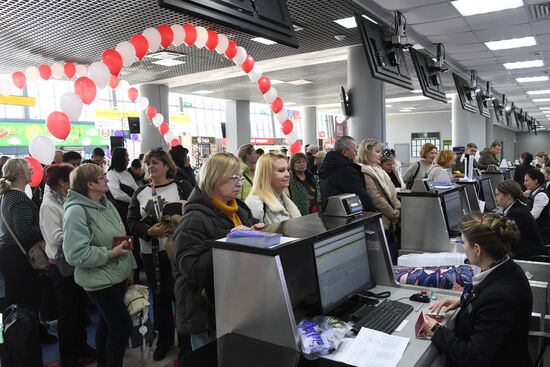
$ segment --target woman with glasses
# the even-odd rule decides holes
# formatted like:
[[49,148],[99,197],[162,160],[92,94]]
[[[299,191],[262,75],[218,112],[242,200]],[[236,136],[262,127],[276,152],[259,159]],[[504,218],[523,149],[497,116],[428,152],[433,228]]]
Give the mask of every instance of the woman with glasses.
[[285,155],[281,153],[265,153],[258,161],[254,178],[254,183],[251,191],[245,202],[251,210],[254,217],[264,224],[268,224],[277,223],[286,220],[296,218],[301,216],[300,211],[291,199],[288,192],[290,178],[288,162]]
[[215,338],[215,321],[212,252],[206,241],[225,237],[232,229],[252,226],[257,223],[248,207],[238,198],[243,182],[241,163],[237,157],[228,153],[217,153],[208,159],[201,168],[199,186],[194,188],[185,206],[183,217],[174,234],[175,263],[177,267],[175,293],[176,291],[176,319],[179,333],[190,335],[193,351]]
[[157,345],[153,355],[155,361],[162,361],[174,343],[174,328],[172,305],[174,298],[174,280],[172,274],[172,266],[167,251],[168,240],[173,230],[170,223],[162,220],[162,212],[166,204],[188,199],[192,189],[191,185],[186,181],[176,181],[174,178],[176,174],[176,166],[169,154],[161,149],[155,149],[145,154],[144,161],[146,177],[151,182],[137,189],[132,198],[128,211],[128,225],[132,235],[139,237],[142,258],[146,273],[148,285],[153,298],[154,327],[158,334]]
[[302,153],[296,153],[291,156],[290,163],[291,170],[290,174],[289,191],[291,200],[294,202],[299,209],[301,214],[304,215],[317,212],[318,205],[321,201],[320,196],[320,189],[318,179],[307,169],[308,163],[306,155]]
[[75,168],[70,175],[70,189],[64,205],[65,210],[63,224],[63,249],[67,262],[75,267],[74,274],[75,282],[84,289],[99,311],[99,319],[96,335],[96,342],[98,366],[119,367],[123,365],[124,352],[130,336],[132,324],[124,300],[127,284],[132,281],[132,271],[136,266],[129,242],[125,240],[116,245],[114,237],[125,236],[126,232],[121,218],[113,204],[104,196],[108,190],[107,179],[101,167],[90,162]]

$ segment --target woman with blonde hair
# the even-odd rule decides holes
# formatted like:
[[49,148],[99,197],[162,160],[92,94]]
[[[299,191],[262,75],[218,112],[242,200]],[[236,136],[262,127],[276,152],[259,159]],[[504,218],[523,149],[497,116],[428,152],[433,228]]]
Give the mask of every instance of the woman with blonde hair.
[[442,171],[444,170],[448,173],[449,179],[452,179],[453,177],[451,170],[455,163],[454,159],[456,154],[451,150],[442,150],[437,156],[435,162],[436,164],[430,168],[426,174],[426,177],[431,181],[437,181]]
[[409,189],[411,188],[415,180],[425,178],[427,172],[432,166],[436,157],[437,153],[437,147],[431,143],[425,143],[421,148],[419,153],[422,159],[409,167],[403,176],[403,180],[406,184],[406,188]]
[[270,153],[263,154],[258,161],[254,178],[254,182],[250,194],[246,199],[246,203],[251,210],[254,217],[264,224],[268,224],[277,223],[286,220],[296,218],[301,216],[299,209],[290,198],[288,190],[290,180],[289,165],[286,156],[281,153]]

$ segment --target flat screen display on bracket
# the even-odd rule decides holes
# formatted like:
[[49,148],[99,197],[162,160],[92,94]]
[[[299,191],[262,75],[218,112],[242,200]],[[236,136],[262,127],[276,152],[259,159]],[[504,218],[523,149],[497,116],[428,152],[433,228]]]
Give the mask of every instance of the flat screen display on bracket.
[[425,96],[444,103],[447,103],[445,92],[440,75],[440,71],[437,70],[432,66],[433,62],[429,56],[411,47],[409,50],[424,97]]
[[476,93],[476,99],[478,106],[480,114],[485,117],[490,118],[490,112],[488,106],[489,108],[490,99],[482,97],[487,94],[480,86],[480,92]]
[[501,107],[497,99],[495,99],[491,102],[493,103],[493,107],[495,118],[497,122],[503,124],[504,122],[504,114],[503,107]]
[[457,74],[453,72],[453,77],[459,98],[463,109],[470,112],[475,113],[479,112],[475,95],[471,89],[468,81]]

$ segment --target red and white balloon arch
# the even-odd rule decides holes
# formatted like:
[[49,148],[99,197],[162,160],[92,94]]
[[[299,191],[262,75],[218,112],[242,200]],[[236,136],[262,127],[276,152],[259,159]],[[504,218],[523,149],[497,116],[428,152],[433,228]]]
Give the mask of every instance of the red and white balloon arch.
[[[59,101],[60,111],[51,112],[46,120],[47,130],[58,139],[64,139],[71,133],[71,121],[78,120],[84,104],[90,105],[94,100],[98,89],[102,89],[108,86],[125,94],[131,102],[138,103],[140,108],[164,137],[165,141],[172,146],[180,144],[162,114],[158,113],[156,107],[150,104],[146,97],[140,97],[137,89],[129,86],[127,81],[118,79],[123,67],[128,67],[138,60],[143,59],[148,52],[155,52],[160,48],[166,49],[171,45],[178,47],[183,44],[189,47],[205,48],[210,51],[214,51],[232,61],[246,73],[251,82],[255,83],[276,116],[286,137],[291,153],[300,152],[301,146],[293,122],[288,119],[288,113],[281,98],[268,77],[264,76],[260,66],[256,65],[253,57],[233,40],[229,40],[226,35],[187,23],[170,25],[162,24],[155,28],[151,27],[146,29],[140,34],[135,34],[127,41],[122,41],[113,49],[106,49],[101,56],[101,60],[88,65],[76,65],[71,62],[27,67],[26,71],[13,71],[11,80],[0,78],[0,95],[9,95],[13,87],[23,89],[28,81],[35,81],[40,78],[47,81],[52,77],[59,80],[64,76],[69,80],[74,79],[74,92],[67,92],[61,96]],[[55,147],[47,136],[37,136],[30,141],[29,148],[32,157],[44,164],[51,164],[55,153]]]

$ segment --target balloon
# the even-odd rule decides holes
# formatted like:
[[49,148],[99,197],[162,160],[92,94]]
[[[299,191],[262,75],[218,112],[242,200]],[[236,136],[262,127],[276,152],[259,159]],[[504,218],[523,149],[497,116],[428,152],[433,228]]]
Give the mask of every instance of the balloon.
[[80,116],[82,111],[83,105],[81,98],[76,94],[72,92],[67,92],[62,95],[60,99],[60,109],[69,117],[71,121],[77,121]]
[[73,78],[76,72],[76,68],[74,64],[72,63],[66,63],[64,66],[64,72],[65,76],[69,79]]
[[54,136],[62,140],[66,139],[70,132],[71,128],[71,124],[68,116],[64,112],[54,111],[47,116],[46,122],[46,126],[49,132]]
[[281,98],[279,97],[278,97],[272,102],[271,107],[271,109],[274,114],[277,114],[282,110],[283,106],[283,102]]
[[17,71],[12,74],[12,81],[15,86],[20,89],[22,89],[25,87],[26,83],[26,78],[24,73],[20,71]]
[[131,140],[134,141],[139,141],[139,134],[131,134]]
[[279,122],[280,123],[284,122],[288,117],[288,112],[287,110],[283,108],[277,115],[277,118]]
[[174,34],[171,28],[171,27],[166,24],[162,24],[157,27],[157,29],[160,35],[161,39],[160,43],[163,48],[168,48],[172,42],[174,38]]
[[108,67],[111,74],[114,75],[119,75],[123,65],[123,60],[121,54],[117,51],[113,49],[108,49],[103,52],[101,59],[104,64]]
[[136,88],[132,87],[128,89],[128,97],[131,102],[135,102],[138,96],[138,92]]
[[25,74],[27,81],[35,81],[40,77],[40,73],[37,67],[34,66],[30,66],[32,67],[28,67],[25,71]]
[[290,145],[297,141],[297,137],[298,138],[296,129],[293,129],[290,133],[286,135],[286,139],[287,141]]
[[195,28],[197,35],[195,46],[200,49],[204,47],[208,38],[208,34],[207,30],[204,27],[200,26],[195,27]]
[[260,66],[256,64],[255,64],[252,69],[248,74],[249,79],[254,83],[257,83],[260,78],[262,75],[262,70]]
[[233,59],[233,61],[237,66],[241,66],[245,60],[247,56],[247,52],[246,51],[243,47],[239,46],[237,48],[237,53]]
[[94,82],[90,78],[86,77],[81,77],[76,80],[74,84],[75,88],[75,92],[81,99],[83,103],[88,105],[92,103],[95,99],[97,90]]
[[149,106],[148,108],[147,106],[145,113],[146,111],[146,116],[151,119],[153,119],[157,113],[157,110],[155,106]]
[[269,104],[273,103],[275,99],[276,99],[278,94],[277,90],[273,87],[271,87],[264,95],[264,97],[265,101]]
[[110,80],[110,72],[108,67],[104,63],[100,62],[94,62],[89,66],[88,71],[89,77],[96,85],[100,89],[104,89],[108,84]]
[[271,88],[271,84],[270,79],[265,76],[261,76],[263,77],[260,77],[257,83],[258,85],[258,87],[261,93],[264,94]]
[[123,61],[123,65],[127,67],[131,66],[136,60],[136,50],[134,46],[130,42],[126,41],[122,41],[117,45],[115,49],[121,56]]
[[45,64],[41,64],[38,68],[40,75],[40,77],[44,80],[49,80],[51,76],[52,72],[51,68],[50,66]]
[[175,137],[173,132],[172,131],[168,131],[164,136],[164,141],[165,139],[166,143],[170,144],[170,143]]
[[197,32],[194,26],[190,24],[187,23],[182,25],[185,33],[184,42],[188,47],[192,46],[195,42],[197,38]]
[[150,27],[149,27],[142,32],[143,36],[147,39],[149,47],[149,51],[153,53],[157,51],[160,45],[161,40],[161,36],[157,29]]
[[228,43],[228,45],[225,52],[225,55],[227,59],[231,60],[236,56],[237,52],[237,46],[235,41],[233,40],[229,40]]
[[119,84],[117,88],[118,91],[123,95],[127,94],[128,91],[130,87],[128,81],[124,80],[120,80]]
[[137,34],[131,37],[129,42],[134,46],[135,50],[136,57],[141,60],[147,53],[149,47],[148,40],[141,34]]
[[149,101],[148,98],[144,97],[140,97],[138,101],[140,109],[140,110],[144,111],[149,105]]
[[0,95],[2,95],[6,96],[10,95],[12,87],[12,83],[7,79],[0,79]]
[[62,64],[60,63],[53,63],[51,67],[53,77],[58,80],[62,78],[64,74],[64,69]]
[[157,113],[153,118],[152,120],[153,124],[155,127],[159,127],[164,121],[164,117],[161,113]]
[[222,54],[224,54],[228,46],[228,37],[223,34],[218,34],[218,42],[216,48],[215,48],[217,53],[221,55]]
[[120,130],[116,130],[115,132],[114,130],[113,136],[118,137],[123,137],[124,135],[124,133]]
[[110,74],[109,81],[109,85],[111,89],[116,89],[118,86],[120,82],[120,80],[117,76],[111,75]]
[[80,64],[76,65],[76,75],[79,77],[87,77],[88,75],[88,69],[86,65],[85,65]]
[[171,29],[173,33],[173,39],[172,43],[175,47],[179,47],[183,42],[185,37],[185,33],[182,26],[178,24],[175,24],[170,26]]
[[291,133],[293,129],[293,122],[287,119],[281,125],[281,129],[284,135],[287,135]]
[[33,138],[29,143],[29,150],[31,155],[35,158],[41,163],[45,165],[50,165],[54,159],[55,153],[55,147],[51,139],[46,136],[39,135]]
[[179,139],[175,138],[170,141],[170,146],[173,147],[180,145],[181,145],[181,143]]
[[248,74],[253,68],[254,66],[254,60],[252,56],[248,55],[245,59],[241,66],[242,70],[246,73]]
[[39,161],[32,157],[25,157],[24,159],[26,160],[29,165],[29,166],[33,168],[33,173],[31,179],[30,186],[32,187],[36,187],[40,185],[42,181],[44,174],[43,169]]
[[165,122],[163,122],[159,125],[158,129],[161,135],[165,135],[169,130],[169,124]]
[[292,154],[297,153],[301,151],[302,147],[301,143],[298,141],[297,141],[290,145],[290,153]]
[[211,30],[208,30],[207,33],[207,40],[205,45],[207,49],[211,51],[215,49],[218,43],[218,35],[215,31]]

